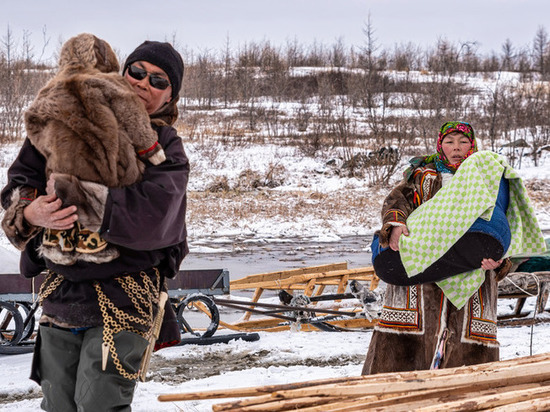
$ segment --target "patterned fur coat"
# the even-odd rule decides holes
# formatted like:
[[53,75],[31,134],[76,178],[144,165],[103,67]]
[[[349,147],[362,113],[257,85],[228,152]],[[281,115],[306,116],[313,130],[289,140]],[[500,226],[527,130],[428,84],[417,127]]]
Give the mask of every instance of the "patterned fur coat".
[[[449,302],[436,284],[432,283],[407,287],[403,286],[387,285],[380,321],[375,328],[367,354],[362,373],[367,374],[428,369],[437,362],[439,368],[476,364],[499,360],[499,352],[497,336],[497,315],[498,281],[507,275],[510,266],[509,261],[505,261],[497,271],[487,271],[485,282],[464,307],[459,311]],[[380,244],[384,247],[388,246],[390,233],[393,226],[404,225],[410,213],[421,204],[433,197],[442,186],[442,175],[436,171],[434,164],[428,164],[414,169],[408,179],[403,180],[386,198],[382,210],[383,225],[379,233]]]
[[[154,164],[161,164],[165,159],[164,151],[159,144],[148,114],[139,98],[125,78],[118,73],[120,67],[116,56],[109,44],[91,34],[84,33],[69,39],[62,47],[59,60],[59,71],[39,92],[36,98],[25,114],[25,124],[29,140],[46,159],[46,175],[56,174],[56,182],[76,180],[97,183],[97,198],[106,198],[107,187],[123,187],[139,181],[145,168],[143,160],[147,159]],[[96,232],[99,227],[87,227],[85,222],[79,222],[76,229],[71,231],[46,230],[41,251],[45,257],[59,264],[72,264],[78,259],[94,261],[98,263],[114,259],[117,255],[116,249],[108,246]]]

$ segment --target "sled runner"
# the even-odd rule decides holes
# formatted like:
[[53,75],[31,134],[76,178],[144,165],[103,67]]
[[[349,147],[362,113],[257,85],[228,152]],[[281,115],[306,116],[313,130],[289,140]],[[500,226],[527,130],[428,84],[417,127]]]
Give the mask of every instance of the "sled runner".
[[[372,267],[348,269],[346,262],[252,275],[231,282],[231,290],[254,290],[251,302],[224,302],[219,299],[214,300],[221,305],[235,305],[246,312],[239,321],[232,324],[219,323],[224,327],[235,330],[261,330],[272,331],[287,330],[296,325],[303,331],[361,329],[373,327],[376,322],[366,311],[365,305],[373,303],[376,299],[374,291],[378,288],[379,280]],[[280,304],[268,304],[259,302],[264,292],[278,293]],[[343,303],[342,300],[359,298],[359,303],[350,306]],[[369,295],[367,303],[363,304],[361,300],[365,295]],[[325,293],[328,287],[336,289],[333,293]],[[258,315],[255,319],[251,319],[253,314]]]

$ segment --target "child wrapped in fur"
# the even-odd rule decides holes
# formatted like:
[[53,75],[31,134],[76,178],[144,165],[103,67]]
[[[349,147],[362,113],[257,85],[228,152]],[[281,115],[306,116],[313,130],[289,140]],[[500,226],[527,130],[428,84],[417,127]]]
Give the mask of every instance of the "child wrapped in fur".
[[[143,161],[147,160],[156,165],[165,161],[164,152],[157,139],[157,135],[151,127],[149,116],[140,100],[126,79],[119,74],[120,67],[117,57],[108,43],[91,34],[83,33],[68,40],[63,46],[60,53],[58,73],[41,89],[36,98],[25,114],[25,125],[29,139],[46,159],[47,175],[55,174],[57,181],[77,179],[98,184],[96,196],[100,199],[108,195],[105,187],[121,187],[133,184],[140,180],[145,167]],[[98,232],[99,227],[90,221],[98,222],[97,216],[90,220],[87,216],[100,214],[102,209],[90,204],[88,210],[79,210],[79,220],[73,229],[63,230],[45,229],[40,251],[43,256],[58,264],[71,265],[80,260],[101,263],[115,259],[118,255],[117,249],[105,241]]]

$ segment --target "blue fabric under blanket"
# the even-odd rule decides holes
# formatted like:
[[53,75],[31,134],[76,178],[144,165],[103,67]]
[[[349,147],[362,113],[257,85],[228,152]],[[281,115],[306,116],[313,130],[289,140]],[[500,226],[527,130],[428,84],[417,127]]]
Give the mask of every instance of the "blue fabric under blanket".
[[492,236],[502,244],[505,254],[507,251],[511,242],[511,233],[509,223],[506,214],[509,202],[509,184],[507,179],[502,178],[500,182],[499,191],[497,196],[496,203],[491,219],[489,221],[479,218],[475,221],[467,232],[484,233]]

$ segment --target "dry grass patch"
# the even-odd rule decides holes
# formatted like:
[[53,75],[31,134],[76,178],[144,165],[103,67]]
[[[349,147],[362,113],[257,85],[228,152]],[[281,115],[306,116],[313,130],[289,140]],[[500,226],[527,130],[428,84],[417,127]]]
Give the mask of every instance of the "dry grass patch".
[[[243,191],[237,190],[226,190],[214,192],[190,192],[188,203],[188,225],[193,226],[200,226],[203,221],[218,222],[220,226],[230,226],[232,222],[247,220],[271,220],[275,222],[295,222],[307,220],[316,221],[322,220],[329,221],[342,221],[357,227],[378,227],[381,221],[380,212],[383,201],[390,189],[388,186],[367,189],[346,189],[325,193],[310,191],[284,191],[264,189]],[[532,180],[524,182],[535,209],[539,212],[550,214],[550,182],[546,180]]]
[[329,193],[294,191],[286,192],[265,190],[241,192],[237,191],[215,192],[189,192],[188,221],[189,225],[217,217],[222,225],[232,220],[265,219],[277,221],[296,221],[305,219],[340,220],[349,220],[358,226],[371,226],[379,222],[379,211],[387,191],[383,190],[342,190]]

